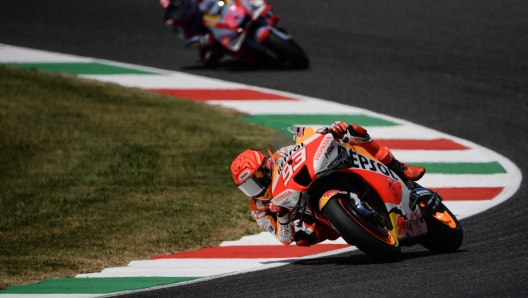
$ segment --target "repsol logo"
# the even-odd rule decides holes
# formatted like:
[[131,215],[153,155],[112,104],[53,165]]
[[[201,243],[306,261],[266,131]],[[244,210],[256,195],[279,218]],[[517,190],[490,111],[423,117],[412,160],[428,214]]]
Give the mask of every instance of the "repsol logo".
[[379,172],[389,177],[396,179],[398,179],[394,172],[392,172],[389,168],[382,164],[374,160],[368,158],[354,151],[350,150],[350,156],[352,160],[352,167],[356,168],[360,168],[368,170],[375,172]]

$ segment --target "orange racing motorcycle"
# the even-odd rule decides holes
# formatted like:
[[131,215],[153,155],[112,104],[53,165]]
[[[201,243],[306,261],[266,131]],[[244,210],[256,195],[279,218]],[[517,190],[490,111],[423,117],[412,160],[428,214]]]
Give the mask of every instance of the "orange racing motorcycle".
[[387,167],[377,160],[361,147],[335,141],[334,136],[326,131],[319,133],[309,126],[284,129],[270,142],[269,153],[274,162],[274,168],[272,172],[272,203],[288,209],[294,223],[299,226],[308,219],[329,230],[334,230],[348,243],[355,246],[366,254],[381,261],[395,261],[400,257],[401,247],[420,244],[434,253],[447,253],[456,251],[461,245],[463,240],[463,232],[459,221],[442,202],[438,195],[412,181],[404,181]]

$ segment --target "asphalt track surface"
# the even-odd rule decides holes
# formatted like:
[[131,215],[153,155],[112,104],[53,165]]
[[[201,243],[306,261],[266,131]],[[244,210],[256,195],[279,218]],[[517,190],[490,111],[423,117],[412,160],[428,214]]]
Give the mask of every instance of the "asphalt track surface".
[[[160,6],[156,0],[27,1],[5,0],[0,5],[0,43],[125,62],[185,72],[297,93],[347,104],[405,119],[476,143],[504,155],[516,164],[525,176],[528,171],[528,18],[528,2],[524,0],[319,1],[301,0],[277,0],[272,2],[281,19],[279,24],[289,31],[311,58],[311,67],[307,70],[292,70],[281,67],[251,68],[228,61],[216,70],[201,68],[194,50],[184,49],[177,37],[162,26]],[[372,296],[443,297],[528,297],[528,238],[527,234],[528,185],[525,179],[512,199],[481,214],[462,220],[465,236],[464,244],[456,254],[433,255],[420,246],[405,248],[402,260],[394,264],[380,264],[357,251],[351,253],[288,265],[271,269],[153,291],[126,295],[132,297],[368,297]]]

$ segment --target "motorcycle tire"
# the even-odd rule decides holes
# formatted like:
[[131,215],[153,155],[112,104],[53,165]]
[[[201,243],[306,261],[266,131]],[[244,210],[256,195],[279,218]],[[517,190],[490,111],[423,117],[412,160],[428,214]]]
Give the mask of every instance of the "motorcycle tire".
[[286,40],[282,39],[272,32],[271,31],[267,37],[262,44],[271,50],[278,56],[279,60],[285,61],[291,63],[292,66],[296,68],[303,69],[308,68],[309,64],[309,59],[301,48],[292,40]]
[[[455,252],[461,245],[463,241],[463,231],[460,223],[447,207],[442,203],[439,208],[439,212],[436,217],[433,215],[424,217],[429,232],[420,240],[420,244],[429,250],[435,253],[448,253]],[[440,215],[445,213],[448,215],[444,221],[440,220]]]
[[322,212],[335,229],[347,243],[354,245],[360,250],[369,256],[383,262],[392,262],[398,260],[401,254],[401,248],[398,242],[385,226],[380,225],[372,220],[368,220],[353,206],[348,198],[344,197],[334,197],[323,208]]

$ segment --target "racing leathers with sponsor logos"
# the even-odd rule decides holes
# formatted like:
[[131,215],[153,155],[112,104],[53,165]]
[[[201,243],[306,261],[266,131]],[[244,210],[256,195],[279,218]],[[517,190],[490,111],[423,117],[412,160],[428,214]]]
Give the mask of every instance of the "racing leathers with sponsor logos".
[[[281,243],[288,245],[293,241],[300,246],[308,246],[326,240],[335,240],[341,236],[334,231],[329,230],[316,224],[310,216],[304,216],[302,225],[298,227],[297,222],[292,222],[290,218],[289,210],[280,206],[274,205],[271,201],[270,192],[270,185],[262,197],[250,198],[249,205],[252,217],[256,220],[257,224],[267,231],[274,235]],[[287,153],[288,148],[282,148],[279,153],[286,151]],[[268,163],[272,159],[267,159]],[[308,210],[312,206],[307,206]],[[311,214],[311,209],[307,211]]]
[[[292,222],[288,209],[271,203],[272,199],[277,203],[278,199],[271,197],[271,172],[274,165],[271,163],[279,164],[286,159],[293,148],[286,147],[278,150],[276,159],[266,158],[260,151],[253,149],[246,150],[235,159],[231,166],[232,176],[239,189],[250,197],[249,204],[252,216],[263,229],[273,234],[281,243],[288,245],[295,241],[298,246],[309,246],[328,239],[333,240],[338,238],[340,234],[316,224],[309,216],[304,216],[302,225],[298,227],[297,222]],[[356,124],[349,125],[345,122],[334,122],[330,127],[318,129],[317,132],[323,134],[332,133],[337,141],[363,147],[366,151],[392,170],[403,180],[417,181],[424,175],[425,171],[423,167],[407,165],[396,160],[388,148],[380,145],[368,135],[367,130]],[[307,214],[313,214],[309,209]]]

